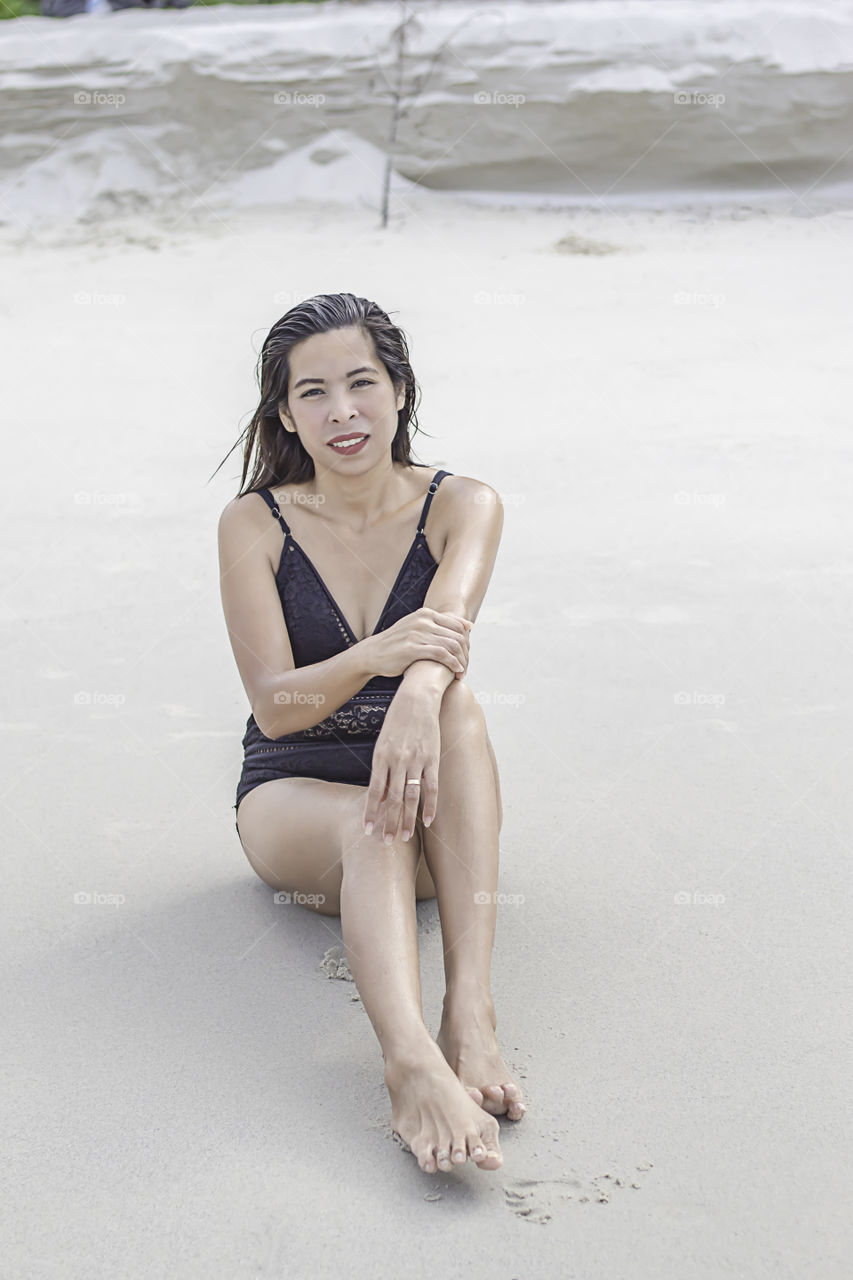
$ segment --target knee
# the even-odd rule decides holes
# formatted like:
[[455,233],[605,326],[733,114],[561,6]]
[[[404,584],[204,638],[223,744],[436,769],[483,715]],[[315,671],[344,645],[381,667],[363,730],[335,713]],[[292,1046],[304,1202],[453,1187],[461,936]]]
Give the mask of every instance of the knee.
[[338,854],[342,875],[357,873],[361,869],[369,868],[377,861],[386,866],[400,858],[405,865],[415,862],[420,851],[413,835],[405,845],[399,840],[389,846],[384,842],[382,821],[377,822],[369,836],[364,830],[363,817],[366,789],[358,788],[358,792],[344,808],[338,827]]
[[486,731],[485,715],[470,686],[463,680],[454,679],[443,695],[440,711],[440,722],[448,723],[452,721],[458,730],[479,731],[485,735]]

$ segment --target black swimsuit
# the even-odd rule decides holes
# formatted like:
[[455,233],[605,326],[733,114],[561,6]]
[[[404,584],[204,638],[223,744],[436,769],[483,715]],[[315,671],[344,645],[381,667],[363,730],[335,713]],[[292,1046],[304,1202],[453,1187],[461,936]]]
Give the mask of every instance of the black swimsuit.
[[[314,726],[274,739],[266,738],[250,714],[243,739],[244,759],[236,795],[235,811],[246,793],[259,784],[277,778],[303,776],[367,786],[370,781],[373,751],[388,708],[402,680],[402,675],[394,677],[375,676],[352,698]],[[293,536],[268,488],[259,491],[286,535],[275,577],[296,668],[322,662],[359,642],[316,569]],[[425,526],[432,498],[447,471],[438,470],[431,483],[420,516],[417,532],[380,616],[374,635],[423,606],[425,595],[438,566],[427,547]]]

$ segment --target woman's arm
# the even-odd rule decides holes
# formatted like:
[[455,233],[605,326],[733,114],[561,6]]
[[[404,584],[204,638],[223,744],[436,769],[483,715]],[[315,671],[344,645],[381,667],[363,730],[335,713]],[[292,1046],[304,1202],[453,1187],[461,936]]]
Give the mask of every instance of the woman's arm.
[[258,727],[265,736],[272,739],[311,727],[327,717],[356,694],[375,673],[370,665],[370,646],[362,642],[322,662],[296,668],[273,571],[264,548],[259,519],[246,509],[242,499],[233,499],[222,512],[219,523],[220,588],[227,629],[237,666]]
[[[444,552],[424,600],[424,605],[437,611],[453,613],[475,622],[492,575],[503,528],[503,509],[499,494],[490,486],[468,477],[447,477],[443,483],[453,480],[448,534]],[[400,690],[433,698],[440,704],[444,692],[454,678],[454,673],[443,664],[432,660],[418,660],[410,665],[403,674]]]

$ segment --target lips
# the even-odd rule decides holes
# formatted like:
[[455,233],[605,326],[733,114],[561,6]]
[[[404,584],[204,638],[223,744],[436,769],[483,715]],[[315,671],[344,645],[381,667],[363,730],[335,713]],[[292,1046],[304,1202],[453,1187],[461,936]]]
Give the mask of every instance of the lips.
[[326,443],[330,445],[348,440],[358,440],[365,436],[365,433],[356,432],[354,433],[350,433],[336,437]]
[[365,447],[369,437],[365,435],[360,436],[351,434],[347,436],[339,437],[340,443],[335,443],[329,442],[329,447],[334,449],[335,453],[340,456],[351,456],[359,452]]

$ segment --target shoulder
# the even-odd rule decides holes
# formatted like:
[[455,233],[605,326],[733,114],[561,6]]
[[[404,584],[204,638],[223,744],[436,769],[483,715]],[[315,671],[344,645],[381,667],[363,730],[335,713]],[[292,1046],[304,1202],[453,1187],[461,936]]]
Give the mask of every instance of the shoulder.
[[502,511],[501,497],[496,490],[484,482],[469,476],[450,474],[443,478],[439,485],[436,495],[436,503],[442,494],[442,506],[452,518],[467,520],[481,516],[483,508]]
[[265,536],[274,522],[264,518],[264,511],[269,512],[269,508],[259,493],[250,492],[231,499],[221,511],[218,523],[218,538],[221,551],[227,552],[229,559],[238,560],[256,547],[262,547],[268,558],[272,551]]
[[257,524],[264,510],[269,510],[260,494],[256,492],[249,492],[231,499],[222,510],[219,519],[219,531],[227,531]]
[[449,473],[440,482],[432,505],[436,512],[436,532],[443,557],[451,544],[471,543],[473,536],[478,543],[484,538],[496,547],[500,540],[503,522],[503,512],[500,496],[491,486],[473,477]]

